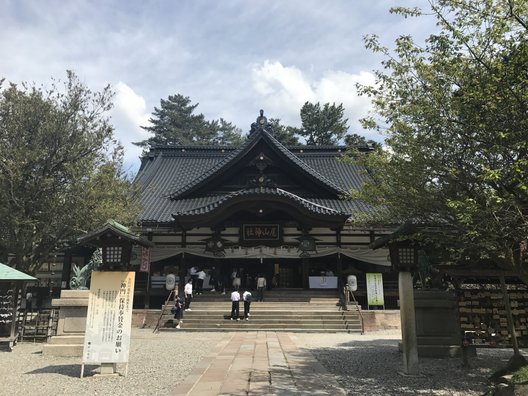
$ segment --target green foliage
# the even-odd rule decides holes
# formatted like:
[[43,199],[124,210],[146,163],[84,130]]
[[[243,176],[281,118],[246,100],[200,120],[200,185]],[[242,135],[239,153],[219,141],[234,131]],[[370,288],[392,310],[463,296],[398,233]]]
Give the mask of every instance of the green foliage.
[[115,218],[122,222],[130,223],[138,213],[139,206],[135,197],[135,189],[122,173],[123,150],[113,138],[113,130],[106,115],[112,104],[112,92],[108,86],[100,92],[93,92],[83,85],[72,72],[68,72],[68,78],[63,87],[54,82],[51,89],[26,85],[18,86],[11,84],[0,92],[0,217],[3,229],[0,240],[0,251],[14,255],[12,263],[18,269],[33,272],[66,240],[72,239],[85,231],[96,228],[109,218]]
[[222,118],[218,119],[208,123],[211,129],[212,128],[214,132],[214,137],[211,142],[212,144],[227,145],[241,145],[244,141],[242,135],[242,131],[230,122],[228,122]]
[[345,136],[345,144],[350,147],[363,147],[380,148],[381,144],[373,140],[369,139],[367,140],[364,136],[354,133],[353,134],[349,134]]
[[515,384],[523,384],[528,383],[528,366],[523,366],[512,375],[511,382]]
[[400,8],[392,10],[408,18],[427,14],[436,17],[438,32],[430,35],[423,46],[417,45],[410,36],[398,37],[394,52],[381,45],[375,36],[366,37],[366,47],[384,55],[383,69],[376,72],[376,85],[359,87],[361,93],[370,97],[375,108],[375,114],[363,120],[364,127],[385,133],[387,149],[360,159],[371,171],[372,178],[357,196],[384,209],[385,220],[411,220],[444,225],[450,232],[439,243],[455,247],[459,258],[488,258],[525,276],[528,272],[526,264],[526,241],[528,237],[528,75],[528,1],[490,0],[478,2],[469,0],[430,1],[431,10],[424,11]]
[[298,128],[293,127],[289,126],[285,126],[280,123],[280,119],[271,118],[269,121],[272,127],[273,136],[280,142],[284,145],[299,145],[299,140],[297,136],[296,136],[299,132]]
[[338,143],[343,137],[348,129],[347,125],[348,119],[344,119],[344,108],[342,104],[338,105],[326,103],[321,107],[320,103],[313,104],[307,101],[303,106],[300,111],[302,126],[298,134],[305,137],[307,145],[333,145]]
[[153,126],[143,126],[142,128],[154,134],[151,138],[134,144],[144,147],[149,147],[157,145],[181,145],[196,144],[200,145],[219,144],[231,144],[235,145],[239,144],[243,141],[240,129],[221,118],[220,120],[206,121],[204,114],[195,114],[198,103],[192,104],[191,99],[180,94],[169,96],[167,100],[161,99],[160,104],[160,108],[155,107],[153,114],[149,121]]

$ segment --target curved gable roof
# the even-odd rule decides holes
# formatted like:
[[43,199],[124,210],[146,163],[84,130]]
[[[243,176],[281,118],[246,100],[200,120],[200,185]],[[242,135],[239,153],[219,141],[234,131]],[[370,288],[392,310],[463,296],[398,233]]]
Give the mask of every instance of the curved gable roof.
[[173,214],[173,216],[187,216],[198,215],[210,212],[233,200],[234,199],[240,197],[258,195],[259,197],[263,197],[267,196],[272,197],[281,197],[301,205],[303,207],[310,212],[315,214],[334,215],[342,216],[346,214],[335,209],[319,204],[312,202],[280,188],[264,187],[256,187],[252,188],[236,191],[217,198],[217,199],[202,206],[192,208]]
[[182,198],[190,194],[208,183],[220,174],[233,167],[261,141],[266,142],[271,149],[301,173],[337,196],[346,194],[346,190],[341,187],[314,169],[294,154],[277,140],[269,133],[262,128],[253,133],[248,139],[240,148],[232,152],[211,168],[186,184],[170,190],[169,196],[172,199]]

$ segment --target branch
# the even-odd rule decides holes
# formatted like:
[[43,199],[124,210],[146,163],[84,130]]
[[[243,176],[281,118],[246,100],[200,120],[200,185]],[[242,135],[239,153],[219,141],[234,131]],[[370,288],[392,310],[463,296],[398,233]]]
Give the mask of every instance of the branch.
[[514,18],[524,29],[528,31],[528,25],[514,12],[513,7],[513,0],[508,0],[509,11],[510,13],[510,17]]

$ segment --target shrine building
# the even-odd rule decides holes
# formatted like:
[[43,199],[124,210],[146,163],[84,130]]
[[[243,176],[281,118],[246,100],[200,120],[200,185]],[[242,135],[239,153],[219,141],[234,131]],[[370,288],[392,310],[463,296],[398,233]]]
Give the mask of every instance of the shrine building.
[[266,277],[270,288],[297,289],[340,289],[348,274],[355,274],[364,290],[366,272],[384,273],[384,287],[389,289],[392,282],[397,297],[396,273],[392,273],[388,249],[372,250],[369,246],[374,240],[391,232],[389,227],[360,227],[353,225],[357,215],[372,214],[373,209],[362,202],[345,198],[349,189],[358,189],[367,174],[361,166],[341,160],[348,148],[341,146],[284,146],[274,136],[271,126],[261,112],[242,146],[160,146],[151,148],[143,157],[136,181],[140,185],[142,210],[139,217],[141,236],[155,243],[150,253],[150,272],[137,272],[135,305],[157,305],[166,294],[164,289],[165,275],[173,273],[183,281],[191,266],[203,269],[208,275],[205,282],[205,289],[213,269],[230,283],[229,276],[236,269],[242,278],[242,287],[251,287],[259,273]]

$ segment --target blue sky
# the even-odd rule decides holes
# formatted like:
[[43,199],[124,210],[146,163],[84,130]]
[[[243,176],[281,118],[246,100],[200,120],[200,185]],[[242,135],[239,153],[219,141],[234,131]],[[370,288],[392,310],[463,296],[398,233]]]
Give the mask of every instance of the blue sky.
[[162,98],[178,93],[190,97],[207,119],[225,118],[246,132],[262,107],[269,118],[280,118],[285,124],[300,126],[299,109],[305,101],[344,103],[349,121],[349,130],[379,141],[383,138],[361,130],[357,120],[369,111],[369,100],[356,95],[355,83],[373,83],[373,71],[380,68],[381,59],[364,48],[362,37],[367,34],[377,34],[390,47],[398,35],[409,34],[421,39],[434,28],[434,21],[425,19],[407,20],[389,13],[389,7],[398,5],[425,6],[426,1],[355,0],[216,0],[102,1],[0,0],[0,78],[17,83],[24,81],[49,84],[52,77],[65,79],[67,69],[75,71],[82,81],[95,91],[110,83],[116,93],[115,106],[111,115],[117,136],[126,148],[125,167],[132,174],[138,169],[141,150],[130,143],[150,137],[138,126],[147,124],[149,116]]

